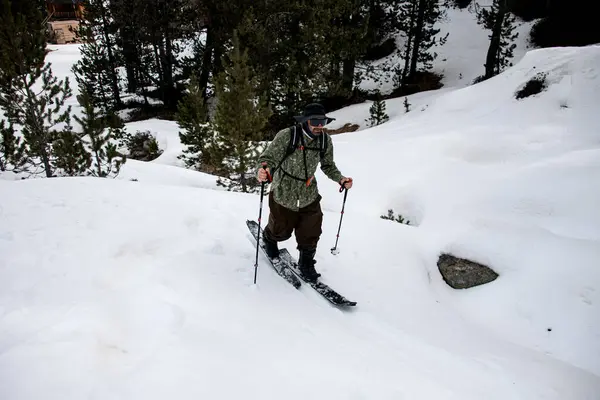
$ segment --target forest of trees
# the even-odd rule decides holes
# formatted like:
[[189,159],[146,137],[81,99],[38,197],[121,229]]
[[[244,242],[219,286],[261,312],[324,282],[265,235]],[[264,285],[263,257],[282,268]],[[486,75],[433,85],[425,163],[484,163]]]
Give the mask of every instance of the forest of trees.
[[[329,111],[369,99],[380,99],[380,93],[365,93],[357,88],[365,77],[392,79],[395,89],[390,96],[397,97],[439,87],[440,77],[431,72],[437,49],[445,44],[448,35],[441,35],[437,25],[446,15],[449,7],[468,8],[488,34],[490,46],[481,57],[481,81],[497,75],[511,63],[517,20],[539,19],[530,36],[536,46],[583,45],[600,41],[593,29],[586,35],[579,29],[554,29],[556,25],[582,17],[583,12],[556,0],[494,0],[492,7],[483,7],[473,0],[240,0],[84,0],[85,16],[76,35],[82,42],[82,59],[72,68],[77,82],[58,81],[46,60],[45,1],[0,0],[0,107],[3,117],[0,127],[0,173],[6,170],[50,177],[69,175],[115,176],[128,157],[119,150],[119,143],[133,141],[124,131],[124,121],[116,115],[127,108],[131,119],[158,117],[177,121],[186,150],[181,157],[188,167],[216,174],[220,184],[246,192],[253,188],[244,175],[252,166],[260,141],[270,140],[279,129],[288,125],[307,102],[320,101]],[[64,105],[75,89],[85,118],[71,118],[71,108]],[[394,54],[395,64],[381,63],[376,70],[369,61],[383,58]]]

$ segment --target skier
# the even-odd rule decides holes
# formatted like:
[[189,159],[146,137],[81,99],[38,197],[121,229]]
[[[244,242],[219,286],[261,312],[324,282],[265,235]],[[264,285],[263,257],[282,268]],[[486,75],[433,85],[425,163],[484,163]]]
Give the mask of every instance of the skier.
[[264,230],[263,239],[267,254],[272,258],[276,258],[279,254],[277,242],[288,240],[295,230],[299,260],[298,264],[300,272],[307,281],[315,282],[320,275],[314,268],[317,245],[322,231],[323,214],[320,205],[321,198],[314,175],[319,164],[325,175],[346,189],[351,189],[353,182],[352,178],[343,176],[335,165],[332,139],[322,128],[335,119],[326,115],[324,107],[316,102],[306,105],[303,115],[294,117],[298,124],[280,131],[258,159],[259,167],[257,178],[260,182],[272,181],[272,185],[269,197],[269,205],[270,211],[268,223]]

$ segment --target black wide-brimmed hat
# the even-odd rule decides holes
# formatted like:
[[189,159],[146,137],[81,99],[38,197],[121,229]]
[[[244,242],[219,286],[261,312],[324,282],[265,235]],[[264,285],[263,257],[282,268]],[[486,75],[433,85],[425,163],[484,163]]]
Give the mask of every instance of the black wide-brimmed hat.
[[321,104],[317,103],[313,103],[306,105],[302,115],[294,117],[297,121],[301,123],[306,121],[312,118],[326,118],[328,124],[335,120],[335,118],[327,116],[324,108]]

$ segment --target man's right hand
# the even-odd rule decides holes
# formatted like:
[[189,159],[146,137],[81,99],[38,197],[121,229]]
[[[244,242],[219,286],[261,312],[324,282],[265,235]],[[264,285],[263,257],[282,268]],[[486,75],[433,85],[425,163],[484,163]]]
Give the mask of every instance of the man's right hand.
[[267,169],[261,167],[258,172],[258,177],[257,177],[259,182],[265,182],[269,180],[270,173],[270,169],[269,168],[265,168]]

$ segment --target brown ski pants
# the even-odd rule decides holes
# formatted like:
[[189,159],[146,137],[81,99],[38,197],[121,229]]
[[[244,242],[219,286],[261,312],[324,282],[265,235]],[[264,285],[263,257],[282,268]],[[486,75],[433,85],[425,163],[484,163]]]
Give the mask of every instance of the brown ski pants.
[[316,201],[298,211],[294,211],[284,207],[275,202],[272,191],[269,196],[269,203],[270,211],[268,223],[264,231],[265,235],[269,238],[278,242],[288,240],[295,230],[296,241],[298,250],[316,250],[319,239],[322,232],[322,225],[323,215],[320,204],[321,197],[319,196]]

